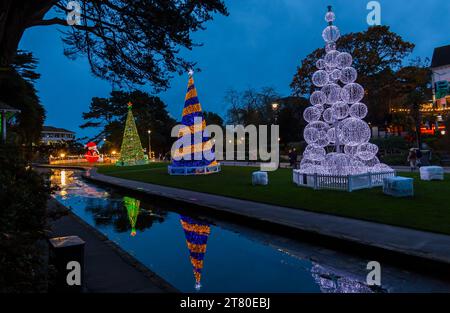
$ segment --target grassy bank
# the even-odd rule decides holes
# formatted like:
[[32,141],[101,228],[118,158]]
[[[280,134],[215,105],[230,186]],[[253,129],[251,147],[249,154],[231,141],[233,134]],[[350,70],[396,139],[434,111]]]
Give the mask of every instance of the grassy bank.
[[445,181],[435,181],[429,182],[421,181],[416,173],[401,173],[402,176],[414,177],[415,196],[411,198],[395,198],[384,195],[381,188],[357,191],[352,193],[333,191],[317,191],[307,188],[300,188],[292,183],[292,169],[282,169],[269,173],[269,186],[251,186],[251,174],[256,168],[242,167],[222,167],[222,173],[205,176],[168,176],[167,171],[167,164],[153,163],[148,165],[132,167],[126,167],[104,166],[99,168],[99,173],[127,179],[192,190],[289,207],[350,217],[418,229],[450,234],[450,175],[446,174]]

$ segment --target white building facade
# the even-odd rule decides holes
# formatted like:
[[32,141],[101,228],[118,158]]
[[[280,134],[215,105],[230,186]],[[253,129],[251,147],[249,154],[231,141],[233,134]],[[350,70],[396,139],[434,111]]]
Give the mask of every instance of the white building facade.
[[41,141],[46,144],[57,143],[65,142],[66,141],[75,140],[75,133],[71,131],[62,128],[58,128],[51,126],[44,126],[42,131],[41,134]]

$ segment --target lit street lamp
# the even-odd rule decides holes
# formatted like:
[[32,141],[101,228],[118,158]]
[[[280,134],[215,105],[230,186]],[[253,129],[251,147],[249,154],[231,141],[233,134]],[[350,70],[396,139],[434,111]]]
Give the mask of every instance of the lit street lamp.
[[151,130],[146,131],[148,132],[148,151],[149,161],[151,158]]
[[278,113],[277,111],[279,107],[279,104],[277,102],[273,102],[275,103],[272,103],[272,108],[274,112],[275,123],[277,123]]

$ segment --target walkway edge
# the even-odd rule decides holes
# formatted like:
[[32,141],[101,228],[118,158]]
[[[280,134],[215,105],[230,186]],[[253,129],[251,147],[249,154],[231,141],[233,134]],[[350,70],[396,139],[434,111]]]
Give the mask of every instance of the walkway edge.
[[90,180],[154,196],[163,197],[198,206],[205,207],[277,225],[291,228],[307,232],[384,250],[439,263],[450,266],[450,236],[446,235],[389,225],[343,217],[266,204],[176,188],[130,180],[99,174],[95,167],[86,171],[83,177]]
[[78,223],[117,254],[124,262],[134,268],[144,276],[152,283],[159,287],[163,291],[169,293],[177,293],[181,292],[165,280],[155,273],[134,257],[108,238],[108,237],[73,213],[73,212],[58,201],[52,197],[48,200],[49,202],[48,207],[52,202],[52,204],[64,209],[64,210],[74,221]]

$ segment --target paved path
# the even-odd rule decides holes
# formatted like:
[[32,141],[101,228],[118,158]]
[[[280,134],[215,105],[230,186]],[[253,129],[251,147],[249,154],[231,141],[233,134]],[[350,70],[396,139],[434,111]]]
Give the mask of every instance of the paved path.
[[[86,292],[113,293],[150,293],[177,292],[177,290],[152,272],[100,233],[70,212],[69,214],[51,222],[52,233],[50,237],[56,237],[72,235],[78,236],[86,242],[85,247],[85,258],[86,270],[85,274]],[[50,198],[48,206],[50,211],[57,208],[62,209],[66,208],[54,199]]]
[[145,193],[169,198],[222,211],[244,216],[301,230],[346,240],[409,255],[450,264],[450,236],[371,222],[323,214],[266,204],[181,189],[134,181],[98,174],[95,168],[86,172],[85,176],[89,179]]
[[[255,167],[259,167],[260,162],[248,162],[240,161],[242,162],[224,161],[220,161],[221,165],[230,166],[238,166]],[[397,171],[402,172],[410,172],[410,167],[408,166],[390,166]],[[281,168],[291,168],[290,164],[288,163],[283,162],[279,164],[280,169]],[[450,167],[443,167],[445,173],[450,173]],[[419,171],[418,167],[415,172],[419,173]]]

